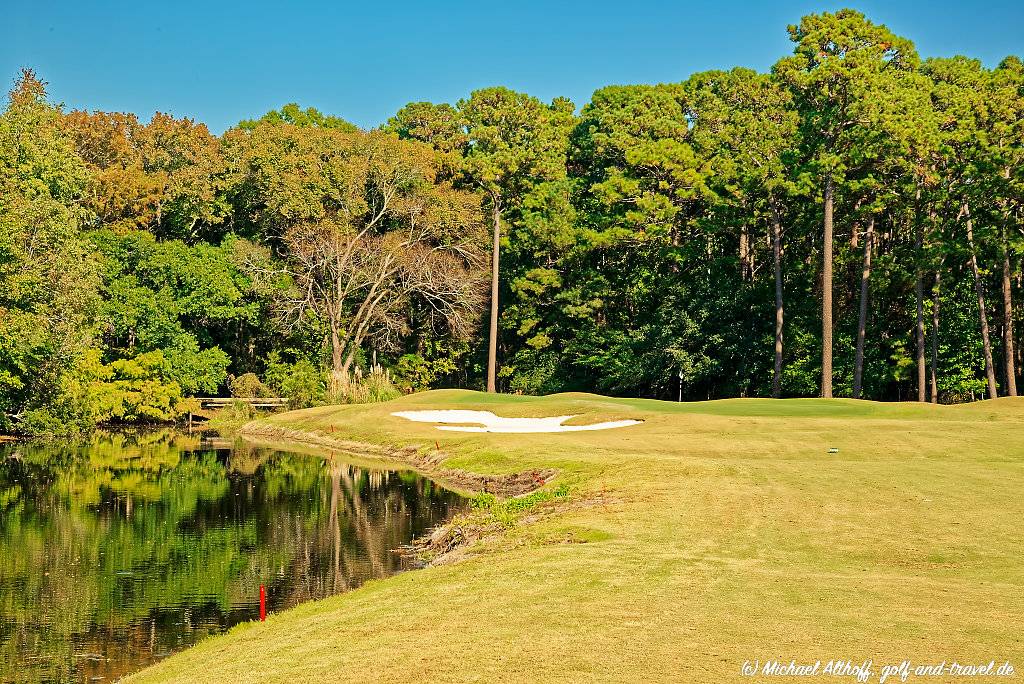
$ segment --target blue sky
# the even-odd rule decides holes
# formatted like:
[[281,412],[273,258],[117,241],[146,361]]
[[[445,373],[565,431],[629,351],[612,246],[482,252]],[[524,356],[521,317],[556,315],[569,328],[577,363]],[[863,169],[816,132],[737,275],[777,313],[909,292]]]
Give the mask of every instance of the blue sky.
[[922,56],[968,54],[994,66],[1006,54],[1024,54],[1024,3],[1002,0],[990,2],[772,2],[608,2],[565,2],[525,0],[506,2],[345,2],[229,2],[181,0],[148,3],[132,2],[5,0],[3,38],[0,42],[0,75],[9,82],[21,66],[32,66],[50,83],[51,96],[71,108],[131,111],[146,119],[156,110],[205,121],[215,132],[293,100],[368,127],[381,123],[407,101],[455,101],[479,87],[501,84],[547,99],[564,94],[581,106],[596,88],[613,83],[679,82],[695,71],[741,65],[763,70],[791,49],[785,28],[805,14],[851,6],[915,41]]

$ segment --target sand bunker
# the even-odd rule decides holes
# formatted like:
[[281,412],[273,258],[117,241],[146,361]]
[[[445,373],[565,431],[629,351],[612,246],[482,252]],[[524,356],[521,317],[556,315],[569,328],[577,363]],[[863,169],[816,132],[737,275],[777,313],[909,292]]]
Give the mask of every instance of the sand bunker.
[[439,430],[469,432],[512,433],[545,433],[601,430],[629,426],[643,422],[638,420],[626,420],[610,421],[585,425],[562,425],[563,422],[576,416],[571,415],[542,418],[510,418],[500,417],[488,411],[464,410],[422,410],[396,412],[391,414],[411,421],[444,424],[436,426]]

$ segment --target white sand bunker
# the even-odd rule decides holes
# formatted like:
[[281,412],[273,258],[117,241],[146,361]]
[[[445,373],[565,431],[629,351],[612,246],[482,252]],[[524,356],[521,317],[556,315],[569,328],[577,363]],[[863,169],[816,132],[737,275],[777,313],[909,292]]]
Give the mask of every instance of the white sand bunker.
[[391,414],[411,421],[444,424],[436,426],[439,430],[469,432],[512,433],[544,433],[600,430],[623,427],[638,424],[642,422],[638,420],[626,420],[610,421],[585,425],[562,425],[563,422],[576,416],[571,415],[542,418],[510,418],[500,417],[489,411],[463,410],[422,410],[396,412]]

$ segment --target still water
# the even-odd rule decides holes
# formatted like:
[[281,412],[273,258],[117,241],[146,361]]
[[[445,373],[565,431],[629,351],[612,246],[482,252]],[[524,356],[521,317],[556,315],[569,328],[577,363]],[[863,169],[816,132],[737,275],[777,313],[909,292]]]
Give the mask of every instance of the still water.
[[0,682],[68,682],[111,681],[240,622],[259,618],[259,584],[266,585],[269,612],[354,588],[364,581],[399,571],[403,563],[394,550],[442,522],[465,504],[463,498],[413,473],[354,464],[341,455],[321,457],[223,441],[208,442],[176,431],[97,434],[82,445],[0,443]]

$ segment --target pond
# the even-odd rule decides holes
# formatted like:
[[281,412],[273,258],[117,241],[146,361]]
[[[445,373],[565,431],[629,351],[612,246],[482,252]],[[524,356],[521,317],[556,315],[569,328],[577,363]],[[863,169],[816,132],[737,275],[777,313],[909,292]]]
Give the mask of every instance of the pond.
[[402,570],[402,558],[394,551],[439,524],[465,505],[465,499],[414,473],[393,470],[339,455],[327,458],[164,430],[98,434],[79,445],[0,443],[0,682],[60,682],[111,681],[238,623],[259,618],[259,586],[265,585],[269,612],[351,589],[368,580]]

